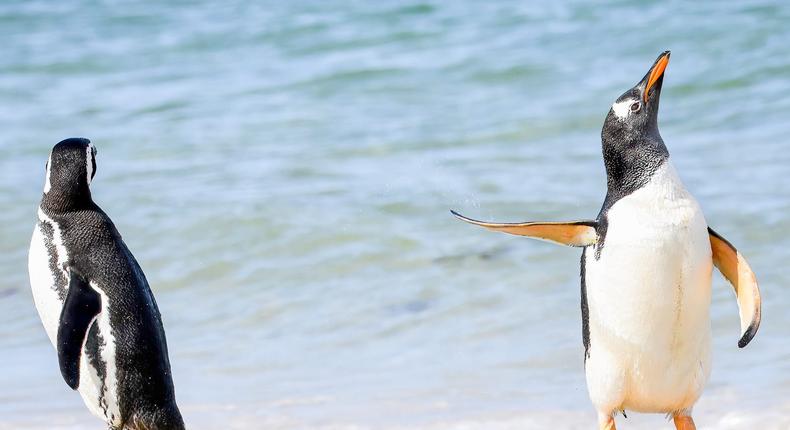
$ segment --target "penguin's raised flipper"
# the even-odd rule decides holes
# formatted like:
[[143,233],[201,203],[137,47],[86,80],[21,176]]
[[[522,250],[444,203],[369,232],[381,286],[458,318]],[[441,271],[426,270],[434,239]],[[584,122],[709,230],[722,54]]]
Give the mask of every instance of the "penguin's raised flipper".
[[597,243],[597,235],[596,231],[597,221],[591,220],[586,220],[566,222],[537,222],[515,223],[489,223],[468,218],[454,211],[450,212],[462,221],[492,230],[511,234],[530,237],[569,246],[584,247]]
[[761,297],[756,277],[746,260],[736,248],[712,229],[708,228],[714,264],[722,274],[732,285],[735,291],[739,309],[742,335],[737,345],[741,348],[745,347],[755,335],[761,322]]
[[80,356],[88,330],[91,324],[101,310],[101,296],[91,288],[87,280],[72,269],[69,269],[70,279],[68,292],[61,312],[57,337],[57,348],[59,364],[62,376],[70,388],[77,390],[79,384]]

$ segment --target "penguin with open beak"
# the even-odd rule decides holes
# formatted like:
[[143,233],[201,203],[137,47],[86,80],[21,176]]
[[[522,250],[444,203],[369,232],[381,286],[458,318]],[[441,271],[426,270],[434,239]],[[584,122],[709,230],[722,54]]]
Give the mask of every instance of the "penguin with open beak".
[[583,248],[581,260],[581,303],[585,370],[589,396],[597,411],[600,430],[615,430],[615,413],[628,410],[649,413],[663,413],[672,416],[676,429],[695,429],[692,408],[701,395],[709,376],[711,364],[711,325],[710,316],[712,267],[716,266],[734,288],[740,312],[741,336],[737,345],[744,348],[757,332],[761,318],[761,300],[757,281],[748,263],[736,248],[709,227],[698,203],[681,182],[659,132],[657,119],[661,90],[670,55],[669,51],[661,54],[641,81],[618,98],[609,111],[602,130],[602,152],[607,175],[607,193],[597,219],[566,222],[492,223],[473,220],[452,211],[461,220],[492,230]]

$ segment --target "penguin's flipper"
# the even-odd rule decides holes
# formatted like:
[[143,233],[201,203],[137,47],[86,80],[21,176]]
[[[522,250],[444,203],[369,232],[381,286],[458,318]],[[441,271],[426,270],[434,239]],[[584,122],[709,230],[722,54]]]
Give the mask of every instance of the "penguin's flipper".
[[745,347],[755,335],[761,322],[761,297],[756,277],[746,260],[736,248],[712,229],[708,228],[714,264],[733,287],[735,291],[739,310],[742,335],[738,343],[739,348]]
[[88,330],[91,324],[101,310],[101,296],[91,288],[88,281],[73,269],[69,269],[70,276],[69,289],[60,316],[57,338],[57,348],[59,364],[62,376],[70,388],[77,390],[79,384],[80,356]]
[[475,220],[464,216],[454,211],[450,212],[462,221],[486,228],[490,230],[530,237],[569,246],[580,247],[584,247],[592,245],[597,242],[597,235],[596,231],[597,221],[591,220],[586,220],[566,222],[537,222],[515,223],[492,223]]

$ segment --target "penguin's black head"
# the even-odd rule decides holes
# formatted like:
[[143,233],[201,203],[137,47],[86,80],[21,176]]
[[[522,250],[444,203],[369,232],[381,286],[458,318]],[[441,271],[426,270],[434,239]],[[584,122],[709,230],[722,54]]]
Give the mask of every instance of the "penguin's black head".
[[61,206],[69,206],[91,200],[89,186],[96,171],[96,150],[89,140],[84,138],[69,138],[60,142],[53,147],[46,165],[46,179],[44,189],[44,198],[51,200]]
[[[632,174],[653,173],[648,169],[656,167],[669,156],[659,132],[657,122],[659,103],[664,74],[670,58],[670,51],[665,51],[656,60],[643,79],[617,99],[609,111],[602,130],[603,153],[610,184]],[[631,169],[638,169],[634,172],[630,172]]]

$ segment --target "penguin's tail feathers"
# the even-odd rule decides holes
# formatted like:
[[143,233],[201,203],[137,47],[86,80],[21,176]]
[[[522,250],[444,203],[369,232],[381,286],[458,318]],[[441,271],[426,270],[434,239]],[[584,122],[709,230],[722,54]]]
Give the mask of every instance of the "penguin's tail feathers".
[[185,426],[180,411],[174,403],[172,406],[159,408],[152,410],[148,410],[135,412],[131,419],[123,428],[123,430],[185,430]]

